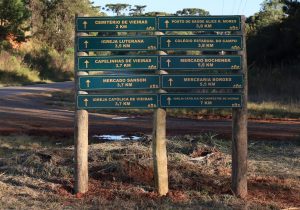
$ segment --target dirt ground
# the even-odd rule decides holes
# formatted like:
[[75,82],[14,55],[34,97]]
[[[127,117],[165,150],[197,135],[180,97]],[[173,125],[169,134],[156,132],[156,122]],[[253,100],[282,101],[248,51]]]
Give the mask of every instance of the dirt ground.
[[[74,112],[69,110],[65,107],[62,107],[51,103],[51,94],[47,93],[28,93],[19,95],[10,95],[0,99],[0,134],[4,135],[13,133],[18,134],[43,135],[47,134],[61,137],[66,136],[70,137],[73,136],[74,118]],[[94,113],[90,111],[89,118],[89,130],[90,136],[104,134],[128,134],[141,133],[150,134],[152,131],[152,114],[146,114],[142,115],[138,114],[127,114],[123,113],[109,114]],[[210,132],[219,134],[220,137],[231,138],[231,119],[192,119],[167,117],[167,135],[174,135],[197,134]],[[300,133],[300,120],[295,119],[291,120],[287,119],[283,120],[278,119],[268,120],[260,120],[250,119],[248,127],[250,139],[288,140],[299,139]]]
[[249,194],[246,200],[242,200],[235,197],[230,189],[231,162],[230,151],[230,143],[209,134],[200,136],[175,136],[169,139],[167,145],[168,154],[169,192],[166,196],[161,197],[155,192],[152,163],[151,136],[142,136],[141,141],[127,141],[111,142],[94,140],[89,146],[89,191],[85,194],[73,194],[73,158],[74,150],[71,139],[42,137],[36,136],[0,136],[0,151],[2,158],[0,158],[0,209],[282,209],[296,207],[300,207],[300,162],[299,157],[300,151],[299,142],[275,141],[253,141],[249,142],[248,182]]

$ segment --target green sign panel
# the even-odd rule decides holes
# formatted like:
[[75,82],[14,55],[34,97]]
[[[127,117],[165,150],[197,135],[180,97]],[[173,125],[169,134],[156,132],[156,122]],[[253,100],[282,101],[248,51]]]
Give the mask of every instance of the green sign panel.
[[78,37],[78,51],[111,51],[109,50],[116,51],[131,51],[142,50],[140,51],[156,50],[158,47],[158,38],[155,36],[136,36],[134,37]]
[[177,35],[169,36],[165,35],[167,36],[161,36],[160,39],[160,49],[165,50],[200,50],[211,51],[209,50],[219,51],[223,50],[228,51],[238,51],[243,49],[242,42],[242,36],[227,36],[205,35]]
[[162,88],[167,88],[169,89],[178,88],[186,89],[199,88],[242,88],[243,82],[243,76],[241,75],[162,75]]
[[103,109],[107,108],[112,109],[116,108],[119,109],[131,109],[129,108],[138,109],[148,109],[157,108],[158,106],[158,98],[156,94],[142,94],[144,95],[139,94],[129,95],[120,94],[118,95],[78,95],[77,98],[77,103],[78,109]]
[[242,95],[240,94],[161,94],[160,97],[160,103],[161,107],[168,108],[222,108],[232,108],[241,107],[242,105]]
[[83,56],[77,58],[77,70],[82,71],[80,70],[87,71],[110,71],[114,70],[118,71],[118,70],[122,71],[127,70],[153,70],[158,69],[158,56],[111,56],[107,57],[101,56]]
[[241,69],[241,63],[242,61],[241,56],[206,56],[200,55],[202,56],[161,56],[160,61],[160,68],[166,70],[191,70],[212,69],[233,70],[237,70]]
[[158,17],[158,29],[162,31],[173,31],[177,30],[192,31],[240,31],[241,29],[241,16],[194,16],[177,17],[172,16],[168,17]]
[[152,31],[156,30],[156,18],[154,17],[78,17],[76,20],[76,28],[78,32],[102,31],[106,32],[111,31]]
[[79,77],[79,89],[82,90],[90,90],[111,89],[158,89],[160,86],[160,76],[158,75],[122,75],[124,76],[116,75],[110,75],[106,76],[85,76]]

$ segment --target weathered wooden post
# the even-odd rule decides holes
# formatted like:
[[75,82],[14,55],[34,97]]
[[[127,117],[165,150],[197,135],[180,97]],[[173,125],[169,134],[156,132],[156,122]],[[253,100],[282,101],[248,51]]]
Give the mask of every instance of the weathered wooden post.
[[237,196],[244,199],[247,195],[247,143],[248,139],[247,122],[248,119],[247,114],[248,90],[247,62],[246,43],[245,17],[246,16],[242,16],[242,23],[243,45],[243,50],[238,54],[241,54],[243,63],[242,68],[240,73],[243,73],[244,77],[244,87],[242,96],[242,100],[243,104],[242,108],[233,108],[232,115],[232,186],[232,190],[235,194]]
[[[75,155],[75,185],[74,187],[75,193],[84,193],[88,191],[88,111],[84,110],[78,110],[77,103],[75,103],[75,119],[74,125]],[[88,54],[84,52],[77,53],[77,36],[89,36],[85,33],[77,33],[76,24],[76,17],[84,15],[76,15],[75,22],[75,32],[76,30],[75,39],[75,50],[74,48],[75,54],[74,64],[75,72],[75,102],[77,101],[77,94],[86,94],[85,92],[79,91],[78,84],[79,86],[78,79],[78,75],[87,75],[87,72],[77,72],[76,68],[77,62],[77,56],[85,56]]]
[[[155,186],[160,196],[161,195],[166,195],[168,192],[168,176],[167,161],[166,138],[166,109],[162,108],[158,108],[154,110],[153,122],[152,147],[153,158],[154,172]],[[162,71],[164,70],[160,70],[156,72],[159,74],[165,74],[168,72]],[[160,55],[164,55],[168,54],[163,51],[158,51],[159,56]],[[165,35],[161,32],[155,32],[155,35]],[[164,93],[165,91],[160,89],[157,93]]]

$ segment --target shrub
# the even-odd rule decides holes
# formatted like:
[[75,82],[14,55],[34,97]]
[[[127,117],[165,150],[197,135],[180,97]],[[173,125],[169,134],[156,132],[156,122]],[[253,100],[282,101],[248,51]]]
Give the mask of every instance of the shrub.
[[40,48],[36,48],[29,52],[25,54],[24,60],[31,68],[36,69],[39,71],[41,79],[45,80],[60,81],[70,80],[73,76],[73,58],[74,56],[69,51],[66,53],[59,53],[54,49],[50,47],[46,46]]

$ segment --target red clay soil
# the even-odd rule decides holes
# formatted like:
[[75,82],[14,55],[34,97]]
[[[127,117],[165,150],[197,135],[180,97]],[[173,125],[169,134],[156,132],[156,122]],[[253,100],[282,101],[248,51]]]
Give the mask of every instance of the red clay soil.
[[249,180],[248,189],[249,187],[248,195],[248,199],[254,201],[258,203],[265,204],[274,202],[275,203],[281,208],[292,207],[290,206],[296,207],[300,207],[300,194],[299,190],[296,190],[289,187],[284,187],[289,184],[287,179],[280,179],[276,177],[254,177]]
[[[184,189],[180,190],[176,189],[171,189],[165,197],[161,197],[153,191],[146,191],[138,187],[134,184],[128,183],[121,181],[103,181],[92,179],[89,180],[89,191],[84,194],[80,194],[73,195],[69,185],[63,185],[56,189],[57,194],[67,199],[76,198],[88,202],[100,197],[102,199],[112,201],[117,197],[121,197],[125,200],[129,200],[137,197],[143,199],[148,200],[158,201],[162,199],[171,199],[175,203],[184,203],[193,200],[199,199],[197,194],[189,193]],[[245,201],[251,204],[259,204],[263,206],[274,205],[280,208],[299,207],[300,203],[299,191],[286,188],[280,185],[280,180],[277,178],[262,178],[259,177],[255,178],[251,178],[249,181],[248,197]],[[209,193],[212,195],[221,195],[232,194],[230,190],[225,192],[221,192],[217,190]],[[203,186],[204,188],[209,187],[210,183],[206,183],[206,186]],[[127,192],[123,195],[119,192]],[[195,187],[189,186],[190,190]],[[228,186],[222,186],[227,188]]]

